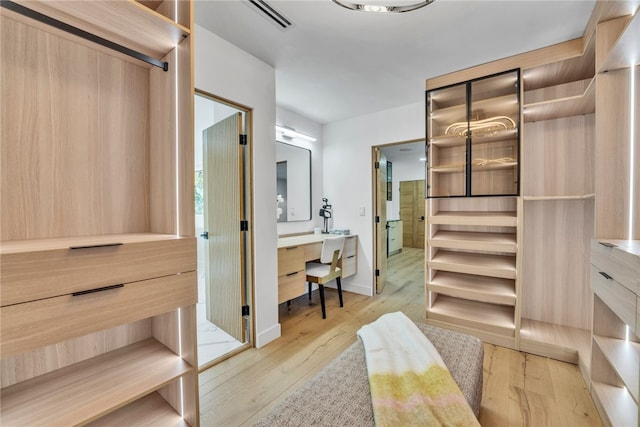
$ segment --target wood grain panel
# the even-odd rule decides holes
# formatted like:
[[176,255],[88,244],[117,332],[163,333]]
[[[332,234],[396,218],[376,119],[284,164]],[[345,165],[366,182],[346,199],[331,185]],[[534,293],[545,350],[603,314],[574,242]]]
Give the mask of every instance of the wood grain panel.
[[[606,114],[598,114],[596,128],[596,151],[595,155],[596,193],[596,225],[595,238],[640,239],[640,198],[631,196],[631,163],[635,169],[633,187],[637,190],[640,186],[640,175],[637,171],[640,160],[640,149],[638,149],[640,138],[640,126],[636,126],[635,145],[635,158],[630,161],[631,153],[630,82],[631,72],[635,73],[636,82],[640,82],[640,66],[632,70],[624,70],[612,71],[598,75],[596,91],[597,111],[606,111]],[[640,84],[636,84],[635,101],[635,123],[640,122]],[[633,235],[629,236],[630,224],[633,229]],[[633,203],[633,219],[629,216]]]
[[2,240],[49,238],[70,235],[90,235],[147,231],[148,225],[148,178],[147,174],[148,106],[148,70],[7,18],[2,17],[2,27],[0,84],[4,99],[11,99],[11,106],[3,102],[1,138],[2,149],[1,188]]
[[299,272],[287,274],[278,278],[278,304],[291,300],[305,293],[305,283],[306,275],[304,271],[299,271]]
[[9,356],[104,329],[153,316],[197,302],[196,273],[192,272],[128,284],[121,288],[78,296],[68,295],[4,307],[0,309],[2,340],[2,357]]
[[305,270],[305,250],[303,246],[296,246],[298,247],[286,248],[280,248],[278,251],[278,276],[281,276],[300,271]]
[[586,329],[590,329],[591,292],[589,288],[589,276],[588,263],[593,226],[592,200],[559,200],[557,201],[526,201],[524,209],[524,241],[521,254],[522,258],[522,317],[529,319]]
[[490,62],[472,67],[456,72],[433,78],[427,80],[426,85],[427,90],[438,88],[461,82],[478,78],[516,68],[532,68],[541,65],[556,62],[562,60],[580,56],[583,52],[583,42],[582,38],[575,39],[525,53]]
[[594,193],[594,175],[593,171],[595,144],[595,114],[590,115],[527,123],[523,126],[523,155],[527,160],[521,165],[523,196],[581,196]]

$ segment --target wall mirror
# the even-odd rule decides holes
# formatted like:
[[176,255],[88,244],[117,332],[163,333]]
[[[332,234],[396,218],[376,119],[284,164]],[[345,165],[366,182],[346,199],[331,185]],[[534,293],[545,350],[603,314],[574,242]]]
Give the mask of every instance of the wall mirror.
[[278,222],[306,221],[311,220],[311,151],[307,149],[282,142],[276,140],[276,158],[277,180],[276,213]]

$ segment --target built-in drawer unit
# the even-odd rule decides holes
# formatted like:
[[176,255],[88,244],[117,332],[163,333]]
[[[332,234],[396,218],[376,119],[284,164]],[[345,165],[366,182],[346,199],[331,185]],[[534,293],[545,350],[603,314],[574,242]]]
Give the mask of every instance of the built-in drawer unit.
[[97,236],[10,242],[3,242],[0,264],[0,281],[2,285],[0,292],[0,305],[4,306],[63,295],[86,290],[196,270],[196,243],[193,237],[183,238],[172,235],[146,234],[117,235]]
[[86,288],[81,291],[54,297],[16,304],[3,307],[0,314],[2,341],[1,353],[3,358],[97,331],[162,314],[178,308],[197,303],[196,271],[186,273],[176,274],[148,280],[115,285],[101,288]]
[[357,273],[357,236],[346,236],[341,259],[339,265],[342,270],[342,278],[350,277]]
[[305,273],[305,246],[295,246],[293,247],[287,247],[278,249],[278,302],[279,304],[297,297],[304,293],[306,276]]
[[606,271],[601,271],[592,264],[591,267],[591,285],[594,292],[614,313],[626,324],[636,331],[637,298],[635,294],[616,281]]
[[594,292],[591,373],[591,391],[594,402],[600,413],[605,425],[618,426],[637,426],[640,419],[640,332],[640,290],[637,283],[640,278],[640,240],[593,240],[591,247],[591,286]]

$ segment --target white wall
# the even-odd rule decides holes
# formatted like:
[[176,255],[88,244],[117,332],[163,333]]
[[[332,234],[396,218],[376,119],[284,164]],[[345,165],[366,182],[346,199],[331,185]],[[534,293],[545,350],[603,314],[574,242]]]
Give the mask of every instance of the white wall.
[[278,322],[277,283],[277,235],[274,211],[274,197],[276,190],[274,127],[276,119],[275,92],[275,69],[234,46],[200,26],[195,25],[195,87],[204,91],[250,108],[253,113],[253,133],[252,137],[253,149],[253,166],[252,175],[254,204],[252,208],[253,218],[254,275],[255,282],[254,287],[253,312],[255,323],[255,346],[260,347],[280,336],[280,326]]
[[400,159],[402,160],[388,158],[388,160],[392,162],[392,201],[387,201],[387,220],[395,220],[400,219],[400,182],[404,181],[425,180],[425,162],[419,162],[414,159]]
[[292,128],[299,132],[318,139],[314,142],[299,138],[294,138],[291,140],[282,140],[282,142],[311,150],[311,200],[312,204],[311,213],[311,220],[307,221],[283,222],[277,224],[277,230],[279,235],[286,234],[308,232],[312,232],[314,227],[321,227],[323,223],[318,214],[320,208],[322,204],[323,192],[323,143],[322,126],[313,121],[281,107],[277,107],[276,114],[276,123],[280,125]]
[[[343,281],[343,289],[373,295],[374,290],[373,263],[374,257],[372,179],[372,162],[371,147],[396,142],[424,138],[425,120],[425,107],[423,102],[400,107],[325,125],[323,129],[324,176],[324,191],[333,206],[333,228],[349,228],[353,234],[359,235],[358,255],[358,274]],[[365,207],[365,216],[359,216],[360,207]]]

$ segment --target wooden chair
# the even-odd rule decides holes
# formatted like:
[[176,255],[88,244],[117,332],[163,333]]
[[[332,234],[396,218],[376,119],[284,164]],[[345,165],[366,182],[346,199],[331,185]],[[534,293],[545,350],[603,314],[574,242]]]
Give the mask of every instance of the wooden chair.
[[319,287],[319,291],[321,302],[322,314],[322,318],[326,319],[325,297],[324,292],[324,285],[335,278],[339,295],[340,307],[343,307],[343,301],[341,285],[341,270],[337,265],[338,261],[341,257],[345,239],[343,236],[327,238],[323,241],[320,262],[310,262],[306,263],[306,278],[309,288],[309,298],[311,298],[311,289],[312,283],[317,283]]

